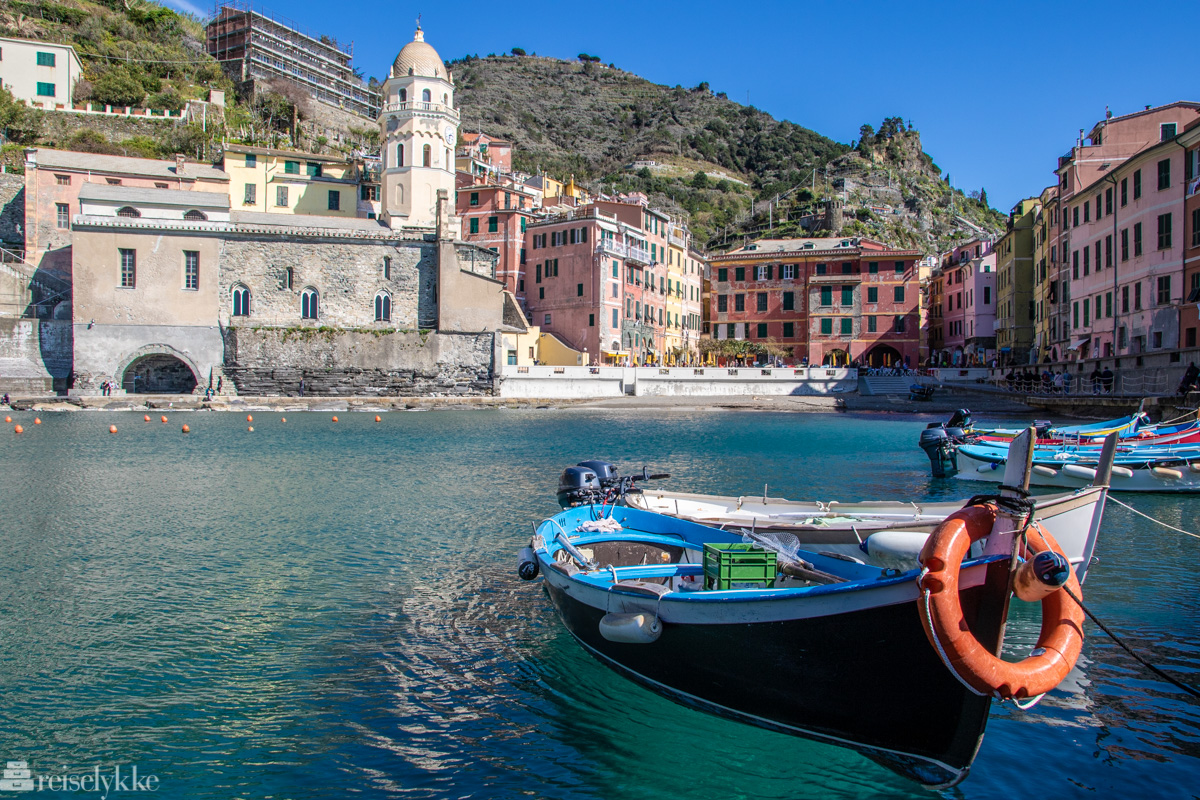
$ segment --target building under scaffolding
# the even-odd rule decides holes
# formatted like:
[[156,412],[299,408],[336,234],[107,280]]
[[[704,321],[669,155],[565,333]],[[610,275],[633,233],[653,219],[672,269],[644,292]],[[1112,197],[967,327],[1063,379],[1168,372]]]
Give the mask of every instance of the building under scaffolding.
[[380,114],[381,98],[355,72],[351,64],[354,48],[346,48],[327,38],[313,36],[246,3],[234,0],[219,5],[206,29],[208,53],[218,60],[227,74],[237,83],[253,80],[285,79],[303,88],[316,100],[373,119]]

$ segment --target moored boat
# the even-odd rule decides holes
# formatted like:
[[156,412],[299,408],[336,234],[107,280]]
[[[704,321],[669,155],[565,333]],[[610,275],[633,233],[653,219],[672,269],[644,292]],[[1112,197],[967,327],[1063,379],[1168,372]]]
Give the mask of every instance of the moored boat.
[[[752,533],[748,545],[741,534],[617,503],[589,502],[572,506],[539,524],[518,568],[527,580],[543,573],[548,594],[568,630],[587,651],[614,670],[679,703],[740,721],[853,749],[904,775],[929,786],[950,786],[965,777],[978,750],[993,697],[1022,700],[1051,690],[1070,670],[1082,644],[1082,613],[1059,587],[1065,583],[1078,593],[1079,585],[1052,537],[1031,516],[1023,495],[1027,465],[1014,458],[1001,494],[955,511],[935,528],[921,555],[921,568],[901,572],[769,544],[771,536]],[[999,659],[1017,549],[1030,542],[1026,565],[1054,562],[1044,573],[1020,567],[1014,584],[1033,587],[1043,599],[1044,622],[1038,651],[1016,665]],[[982,552],[967,556],[972,543],[985,542]]]

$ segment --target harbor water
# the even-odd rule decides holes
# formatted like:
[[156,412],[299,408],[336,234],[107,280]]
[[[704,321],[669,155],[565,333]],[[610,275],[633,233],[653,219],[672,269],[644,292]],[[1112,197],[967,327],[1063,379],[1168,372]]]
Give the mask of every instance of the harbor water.
[[[730,494],[769,494],[797,499],[926,499],[970,496],[985,485],[933,479],[916,439],[927,420],[873,416],[632,410],[444,411],[374,414],[280,413],[171,413],[167,424],[118,413],[14,414],[26,433],[0,435],[0,763],[25,760],[34,778],[136,769],[171,798],[719,798],[929,797],[930,792],[847,750],[768,732],[680,707],[633,684],[594,661],[562,628],[540,586],[517,579],[514,558],[536,522],[557,511],[554,494],[560,470],[587,457],[672,473],[667,489]],[[1004,798],[1032,789],[1042,796],[1194,797],[1200,784],[1200,705],[1142,668],[1089,622],[1083,658],[1062,688],[1028,711],[996,703],[973,773],[947,797]],[[1087,604],[1142,655],[1183,679],[1200,683],[1200,541],[1152,524],[1111,503],[1084,594]],[[1174,526],[1197,530],[1200,498],[1127,494],[1120,499]],[[1014,649],[1031,647],[1037,632],[1036,609],[1019,608],[1009,628]]]

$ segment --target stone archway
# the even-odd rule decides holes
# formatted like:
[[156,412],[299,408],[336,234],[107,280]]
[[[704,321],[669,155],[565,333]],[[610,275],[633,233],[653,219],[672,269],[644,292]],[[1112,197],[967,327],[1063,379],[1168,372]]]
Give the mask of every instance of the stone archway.
[[900,353],[895,348],[888,345],[878,344],[871,348],[866,354],[863,359],[865,364],[871,367],[878,368],[893,366],[901,362],[901,358]]
[[850,357],[847,351],[839,348],[830,350],[825,353],[824,360],[824,364],[829,366],[842,367],[850,366]]
[[141,348],[123,361],[115,372],[124,391],[131,394],[192,394],[200,381],[200,373],[195,364],[183,354],[166,345],[154,345]]

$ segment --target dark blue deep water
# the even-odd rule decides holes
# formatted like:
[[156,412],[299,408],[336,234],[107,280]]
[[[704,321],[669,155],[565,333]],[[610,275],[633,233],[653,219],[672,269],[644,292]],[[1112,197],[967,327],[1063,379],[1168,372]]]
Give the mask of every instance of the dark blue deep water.
[[[925,421],[842,415],[708,412],[544,411],[393,412],[375,424],[373,414],[300,414],[256,413],[253,434],[237,414],[190,413],[144,424],[141,414],[96,413],[13,415],[27,433],[0,431],[0,762],[25,759],[36,777],[135,766],[159,779],[159,795],[174,798],[474,797],[623,798],[770,798],[929,797],[931,793],[848,751],[760,730],[683,709],[632,684],[593,661],[560,626],[540,587],[516,579],[514,556],[536,521],[553,512],[557,472],[587,456],[672,472],[669,488],[735,494],[762,492],[802,499],[967,497],[985,485],[932,480],[915,440]],[[1065,687],[1028,712],[996,705],[974,771],[949,797],[1196,797],[1200,791],[1200,712],[1184,694],[1146,672],[1089,624],[1083,660]],[[1141,652],[1180,677],[1200,683],[1200,543],[1110,506],[1084,597],[1103,619],[1128,635]],[[1179,527],[1198,528],[1200,499],[1129,495],[1122,499]],[[1033,617],[1013,624],[1015,635],[1036,636]]]

